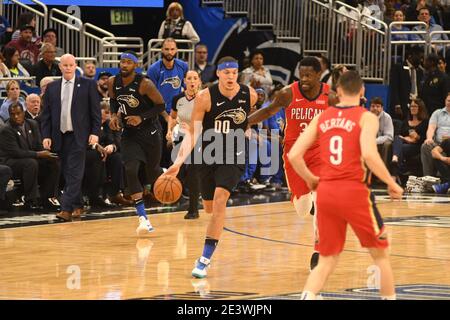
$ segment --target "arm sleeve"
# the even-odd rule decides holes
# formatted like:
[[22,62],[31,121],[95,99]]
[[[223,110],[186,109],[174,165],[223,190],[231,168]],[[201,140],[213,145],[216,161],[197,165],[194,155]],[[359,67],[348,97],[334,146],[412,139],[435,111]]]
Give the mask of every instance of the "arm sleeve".
[[429,122],[429,124],[433,124],[437,125],[438,115],[438,114],[441,110],[439,109],[437,110],[435,110],[431,116]]
[[177,111],[175,112],[179,111],[177,109],[177,103],[180,99],[181,98],[181,94],[174,96],[172,100],[172,110]]
[[187,21],[186,22],[183,29],[183,35],[184,35],[193,42],[196,43],[197,43],[200,41],[200,37],[199,36],[195,30],[191,22]]
[[384,120],[382,124],[384,126],[381,128],[382,135],[378,137],[377,138],[377,144],[382,144],[388,141],[393,141],[393,131],[394,133],[392,119],[386,113],[383,115],[384,119]]
[[165,26],[165,22],[164,20],[161,24],[158,34],[158,38],[161,39],[163,38],[164,30]]
[[156,65],[151,65],[147,72],[147,75],[149,78],[155,85],[156,87],[158,84],[158,76],[156,70]]
[[49,89],[47,86],[46,94],[45,92],[43,99],[44,98],[43,108],[42,112],[40,116],[40,122],[42,137],[43,139],[47,138],[51,138],[52,125],[51,120],[50,100],[50,96]]
[[21,149],[19,145],[17,144],[17,140],[14,134],[11,130],[5,128],[5,129],[1,130],[0,137],[3,141],[2,144],[2,149],[3,153],[8,157],[21,159],[22,158],[37,158],[37,152],[34,151]]

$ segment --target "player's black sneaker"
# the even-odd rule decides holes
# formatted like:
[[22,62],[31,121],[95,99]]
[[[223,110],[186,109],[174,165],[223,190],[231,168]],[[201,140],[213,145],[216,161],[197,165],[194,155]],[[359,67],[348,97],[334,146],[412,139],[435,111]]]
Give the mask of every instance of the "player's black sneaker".
[[311,257],[310,264],[310,271],[312,271],[317,265],[319,261],[319,252],[314,252]]
[[315,209],[314,202],[312,202],[312,206],[310,211],[310,215],[314,215],[315,213]]

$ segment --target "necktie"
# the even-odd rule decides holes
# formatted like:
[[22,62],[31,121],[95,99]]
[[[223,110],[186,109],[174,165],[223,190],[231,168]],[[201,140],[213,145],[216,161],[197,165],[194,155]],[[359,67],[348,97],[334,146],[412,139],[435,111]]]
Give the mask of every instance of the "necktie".
[[70,83],[69,81],[65,81],[62,94],[61,109],[61,132],[64,133],[67,131],[71,131],[72,129],[70,113],[69,99],[70,91]]

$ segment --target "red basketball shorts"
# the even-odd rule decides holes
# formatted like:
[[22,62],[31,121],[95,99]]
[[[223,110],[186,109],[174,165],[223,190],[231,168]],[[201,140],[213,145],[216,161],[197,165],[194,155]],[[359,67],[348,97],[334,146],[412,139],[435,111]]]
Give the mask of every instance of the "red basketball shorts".
[[[291,201],[295,197],[299,198],[303,195],[308,194],[310,191],[306,183],[296,172],[288,160],[287,155],[292,146],[293,145],[285,145],[284,150],[283,156],[284,166],[288,187],[291,194]],[[320,171],[320,167],[319,148],[315,149],[306,151],[304,158],[307,166],[311,172],[315,175],[319,175]]]
[[317,204],[318,242],[316,247],[322,256],[337,255],[343,251],[347,229],[347,225],[350,225],[361,243],[362,247],[369,248],[388,248],[388,242],[382,218],[375,204],[374,197],[370,190],[367,186],[359,182],[335,181],[333,182],[320,182],[317,191]]

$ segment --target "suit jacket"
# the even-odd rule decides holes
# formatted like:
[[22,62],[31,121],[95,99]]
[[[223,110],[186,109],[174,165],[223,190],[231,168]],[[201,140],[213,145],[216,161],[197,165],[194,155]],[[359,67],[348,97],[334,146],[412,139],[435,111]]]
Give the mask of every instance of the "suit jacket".
[[[390,104],[391,108],[389,113],[394,116],[395,105],[401,105],[404,117],[407,117],[408,113],[408,105],[410,101],[411,81],[408,64],[406,62],[403,64],[394,64],[390,71]],[[420,90],[420,85],[422,81],[423,77],[423,70],[420,68],[416,68],[416,79],[417,89]]]
[[11,125],[9,122],[0,130],[0,161],[3,163],[11,159],[37,158],[37,151],[41,151],[43,150],[41,134],[40,133],[38,123],[33,120],[25,119],[24,128],[26,132],[26,138],[19,128]]
[[40,113],[37,117],[33,118],[31,114],[26,110],[25,111],[25,118],[28,119],[33,120],[37,122],[39,126],[39,131],[40,129]]
[[[87,78],[76,76],[74,85],[71,110],[72,125],[76,143],[81,148],[87,147],[89,135],[91,134],[99,136],[101,123],[101,117],[100,100],[97,91],[97,85],[95,81]],[[44,98],[44,104],[42,113],[40,117],[42,135],[44,139],[48,138],[52,139],[52,149],[56,152],[60,151],[62,143],[62,134],[60,130],[61,104],[61,79],[49,83]]]

